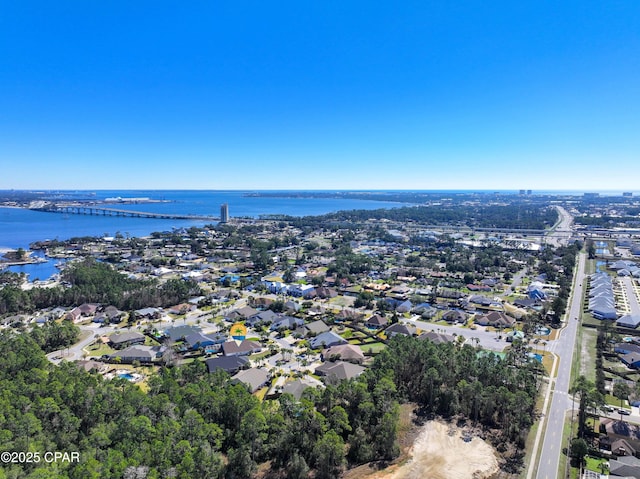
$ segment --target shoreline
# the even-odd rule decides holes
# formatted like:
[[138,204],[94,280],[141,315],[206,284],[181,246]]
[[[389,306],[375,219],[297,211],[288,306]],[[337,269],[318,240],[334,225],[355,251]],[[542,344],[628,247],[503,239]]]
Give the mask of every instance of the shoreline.
[[[0,267],[21,266],[37,264],[42,264],[48,262],[48,260],[44,260],[24,261],[8,261],[0,260]],[[0,251],[1,254],[3,252],[1,251]]]

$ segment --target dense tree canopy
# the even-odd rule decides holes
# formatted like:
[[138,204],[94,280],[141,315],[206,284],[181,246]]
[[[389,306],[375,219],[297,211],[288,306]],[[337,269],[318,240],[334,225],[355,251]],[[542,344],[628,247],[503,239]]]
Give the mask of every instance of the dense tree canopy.
[[99,262],[92,259],[88,259],[82,262],[72,265],[63,272],[63,279],[69,286],[65,287],[21,289],[18,285],[8,284],[0,289],[0,314],[11,313],[22,313],[59,306],[77,306],[84,303],[99,303],[105,305],[112,305],[122,310],[131,310],[146,307],[171,306],[185,301],[189,296],[199,294],[199,287],[193,282],[173,279],[162,283],[152,279],[142,280],[130,278],[116,270],[108,264]]
[[0,334],[0,437],[0,451],[81,451],[81,462],[61,464],[9,464],[4,470],[7,477],[36,477],[36,470],[54,472],[58,478],[118,478],[142,471],[149,477],[214,478],[251,477],[259,464],[270,460],[272,469],[285,469],[295,477],[304,477],[305,472],[315,468],[317,477],[335,478],[346,464],[357,464],[378,459],[390,460],[398,454],[397,431],[399,401],[413,401],[422,409],[446,416],[459,415],[503,432],[499,440],[521,442],[531,422],[536,385],[534,366],[522,359],[521,349],[503,359],[468,346],[440,345],[411,338],[393,338],[389,347],[360,378],[323,389],[308,389],[299,402],[286,393],[277,400],[258,401],[243,385],[231,382],[225,373],[209,374],[201,361],[177,368],[164,368],[148,381],[148,393],[123,379],[107,380],[66,363],[56,367],[48,362],[33,337],[4,332]]
[[558,215],[555,209],[533,204],[489,205],[487,206],[454,204],[456,205],[435,205],[386,209],[341,211],[320,216],[298,218],[288,217],[287,221],[296,226],[303,227],[336,224],[346,227],[351,223],[355,223],[383,219],[405,223],[417,222],[426,225],[463,225],[475,228],[543,229],[549,228],[556,222]]

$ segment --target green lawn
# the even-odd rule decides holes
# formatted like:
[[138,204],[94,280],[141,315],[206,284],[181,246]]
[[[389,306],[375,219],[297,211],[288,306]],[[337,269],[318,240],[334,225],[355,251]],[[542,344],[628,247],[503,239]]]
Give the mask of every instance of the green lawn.
[[86,348],[84,349],[88,352],[89,356],[96,357],[100,357],[107,354],[112,354],[116,351],[107,345],[102,343],[98,341],[98,342],[94,343]]
[[386,348],[386,344],[379,342],[375,343],[371,343],[359,346],[362,351],[366,354],[370,351],[374,354],[378,353],[385,348]]
[[[620,399],[619,399],[614,396],[610,394],[607,394],[604,396],[605,400],[605,404],[613,406],[617,408],[620,408],[620,403],[621,403]],[[625,407],[625,401],[623,401],[623,407]]]
[[345,339],[348,340],[354,336],[353,331],[349,329],[339,333],[340,336]]
[[261,401],[263,401],[269,389],[268,387],[264,387],[255,393],[253,394]]
[[336,296],[328,301],[330,305],[331,304],[340,306],[345,307],[351,306],[355,300],[355,298],[343,296]]
[[589,325],[600,326],[602,323],[602,321],[594,318],[590,313],[584,313],[583,311],[582,316],[582,322]]
[[604,469],[601,469],[600,465],[607,462],[607,460],[602,458],[594,458],[587,455],[585,459],[586,461],[586,469],[594,472],[601,473],[604,471],[605,474],[608,474],[608,467],[605,466]]
[[589,328],[582,328],[582,347],[579,353],[581,364],[581,373],[589,380],[595,382],[596,377],[595,362],[596,351],[597,331]]
[[254,361],[257,361],[263,359],[272,355],[272,352],[269,350],[267,350],[262,352],[250,355],[250,359]]

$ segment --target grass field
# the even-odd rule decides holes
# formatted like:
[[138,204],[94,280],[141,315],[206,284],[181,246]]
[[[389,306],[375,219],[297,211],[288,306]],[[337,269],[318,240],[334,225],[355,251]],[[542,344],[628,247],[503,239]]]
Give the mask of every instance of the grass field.
[[363,345],[359,345],[360,349],[366,354],[370,351],[374,354],[378,353],[386,347],[385,343],[377,342],[375,343],[371,343]]
[[601,458],[596,458],[589,456],[585,457],[586,462],[585,469],[599,473],[608,474],[609,471],[608,466],[608,460]]
[[344,307],[348,307],[352,306],[352,305],[355,300],[356,299],[351,297],[345,296],[336,296],[328,301],[329,303],[330,304]]
[[98,341],[99,342],[94,343],[86,348],[84,349],[88,352],[89,356],[96,357],[100,357],[107,354],[114,354],[115,350],[102,342]]
[[[569,471],[569,477],[573,479],[574,478],[578,478],[579,470],[570,466],[570,459],[564,452],[560,454],[559,462],[558,477],[564,477],[565,471]],[[565,423],[563,429],[563,438],[562,442],[563,446],[563,449],[567,447],[569,443],[569,438],[575,434],[575,427],[572,432],[572,423],[570,419],[570,411],[565,420]]]
[[581,374],[585,376],[589,380],[595,382],[596,377],[595,364],[596,345],[597,337],[597,331],[590,328],[582,328],[582,342],[581,340],[582,347],[579,352],[580,356],[580,368]]

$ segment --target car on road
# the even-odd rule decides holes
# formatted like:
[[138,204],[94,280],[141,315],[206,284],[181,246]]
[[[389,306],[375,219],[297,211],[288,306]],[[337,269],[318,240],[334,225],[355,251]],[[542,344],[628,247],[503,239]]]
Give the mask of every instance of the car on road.
[[630,411],[629,411],[625,409],[618,409],[618,413],[622,415],[629,415],[631,414]]

